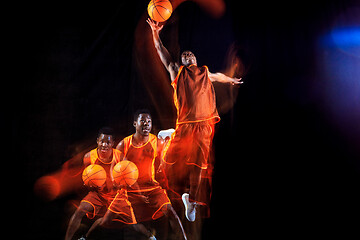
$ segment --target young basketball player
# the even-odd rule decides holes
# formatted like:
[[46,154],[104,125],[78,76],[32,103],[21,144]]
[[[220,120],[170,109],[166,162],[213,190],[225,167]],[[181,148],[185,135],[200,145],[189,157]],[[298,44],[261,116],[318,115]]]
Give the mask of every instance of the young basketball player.
[[[216,106],[215,92],[212,83],[216,81],[224,83],[241,84],[241,79],[233,78],[228,77],[221,73],[210,73],[206,66],[198,67],[195,55],[190,51],[186,51],[181,54],[181,59],[182,65],[173,60],[168,51],[163,45],[159,36],[160,31],[163,27],[149,18],[147,22],[151,28],[153,37],[153,41],[158,54],[163,64],[170,74],[171,84],[174,90],[174,103],[177,110],[177,118],[175,131],[171,139],[165,148],[163,156],[163,161],[170,165],[168,172],[169,185],[172,181],[175,184],[183,182],[184,178],[188,178],[190,187],[189,192],[182,194],[182,200],[185,206],[185,215],[189,221],[195,221],[196,213],[196,207],[198,200],[198,193],[202,177],[209,167],[208,162],[209,155],[213,138],[215,124],[220,121]],[[176,180],[170,178],[179,178]]]
[[[130,203],[127,198],[127,193],[123,190],[117,190],[113,188],[113,183],[111,177],[112,167],[115,163],[120,161],[120,151],[112,148],[114,144],[113,134],[111,128],[102,128],[99,132],[97,140],[97,148],[85,154],[83,161],[83,165],[86,167],[91,164],[97,164],[101,166],[105,169],[107,176],[106,182],[103,186],[98,188],[92,187],[87,195],[82,200],[79,206],[71,218],[66,233],[65,240],[70,240],[73,236],[80,225],[81,221],[85,214],[86,214],[88,218],[94,218],[104,206],[105,207],[109,208],[105,217],[116,213],[118,217],[118,220],[126,224],[136,224],[135,217]],[[116,195],[116,201],[113,201],[115,197]]]
[[172,207],[166,192],[155,178],[156,170],[155,161],[158,154],[158,140],[156,136],[150,133],[152,129],[152,119],[149,110],[140,110],[135,113],[133,125],[135,128],[135,133],[125,138],[118,144],[117,149],[121,151],[124,159],[131,161],[136,164],[139,172],[137,183],[127,189],[128,193],[129,199],[133,207],[136,218],[138,222],[153,220],[157,219],[165,215],[169,216],[169,220],[172,227],[174,230],[178,225],[182,232],[183,239],[187,239],[180,220]]

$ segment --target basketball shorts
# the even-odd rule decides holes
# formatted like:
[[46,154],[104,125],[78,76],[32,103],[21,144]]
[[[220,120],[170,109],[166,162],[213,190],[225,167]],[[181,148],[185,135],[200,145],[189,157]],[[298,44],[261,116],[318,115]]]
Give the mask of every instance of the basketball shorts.
[[208,162],[211,149],[212,142],[214,134],[214,123],[207,121],[191,123],[186,123],[178,125],[175,131],[172,135],[171,138],[167,144],[164,149],[163,156],[163,161],[171,165],[175,164],[178,161],[180,161],[187,165],[193,165],[202,169],[208,169]]
[[136,224],[136,219],[131,204],[128,200],[127,190],[121,189],[120,190],[105,194],[97,192],[91,191],[83,198],[82,202],[87,202],[93,206],[93,213],[86,213],[87,217],[91,219],[98,215],[104,207],[111,211],[117,214],[117,215],[114,221],[118,221],[127,224]]
[[165,190],[159,186],[155,188],[148,191],[138,192],[128,192],[128,196],[135,213],[136,219],[139,222],[141,222],[158,219],[164,215],[162,211],[163,206],[171,203],[169,199]]

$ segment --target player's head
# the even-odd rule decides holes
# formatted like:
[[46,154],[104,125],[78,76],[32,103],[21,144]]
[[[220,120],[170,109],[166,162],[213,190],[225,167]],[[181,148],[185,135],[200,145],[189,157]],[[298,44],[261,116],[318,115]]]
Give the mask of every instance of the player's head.
[[136,111],[136,113],[134,115],[134,120],[133,125],[135,128],[137,133],[146,136],[151,132],[152,126],[152,118],[150,113],[149,110],[145,109],[143,109]]
[[197,61],[195,55],[190,51],[184,51],[181,55],[181,61],[184,66],[188,66],[193,64],[196,65],[197,65]]
[[97,139],[98,151],[99,154],[103,155],[103,157],[107,156],[107,155],[112,153],[112,151],[111,151],[114,144],[114,136],[113,129],[108,127],[104,127],[99,130]]

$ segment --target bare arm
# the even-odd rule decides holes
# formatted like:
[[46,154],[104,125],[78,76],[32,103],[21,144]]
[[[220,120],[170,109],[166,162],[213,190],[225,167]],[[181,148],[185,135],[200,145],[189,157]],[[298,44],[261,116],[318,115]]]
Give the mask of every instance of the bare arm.
[[123,140],[121,141],[120,141],[118,145],[117,144],[116,149],[120,151],[121,152],[120,155],[120,161],[124,160],[124,140]]
[[243,84],[243,81],[240,80],[243,78],[232,78],[227,76],[222,73],[210,73],[209,71],[209,77],[211,82],[229,83],[231,83],[233,85],[238,85]]
[[88,152],[84,155],[83,160],[83,166],[86,167],[91,164],[90,153],[91,152]]
[[174,81],[178,72],[179,68],[179,65],[172,58],[168,51],[164,46],[161,41],[159,34],[160,30],[161,31],[163,27],[162,25],[160,28],[159,23],[154,22],[152,19],[149,18],[146,20],[150,27],[151,27],[154,45],[161,60],[163,64],[166,68],[170,74],[171,80],[172,81]]

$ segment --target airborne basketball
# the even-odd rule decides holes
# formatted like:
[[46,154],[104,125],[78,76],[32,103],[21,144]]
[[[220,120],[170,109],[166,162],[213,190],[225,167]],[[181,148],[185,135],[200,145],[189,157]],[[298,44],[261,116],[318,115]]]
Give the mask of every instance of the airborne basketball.
[[148,13],[151,19],[158,22],[163,22],[170,18],[173,9],[172,8],[170,1],[166,0],[151,0],[148,5]]

